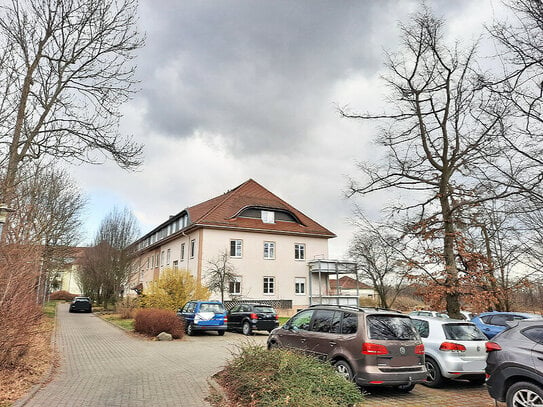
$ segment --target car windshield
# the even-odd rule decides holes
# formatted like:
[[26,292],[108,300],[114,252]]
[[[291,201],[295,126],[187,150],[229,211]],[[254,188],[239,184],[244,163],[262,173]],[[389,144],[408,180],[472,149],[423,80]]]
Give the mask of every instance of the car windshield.
[[275,312],[273,308],[268,306],[254,306],[254,312],[267,313],[273,313]]
[[202,303],[200,307],[200,312],[209,312],[220,313],[224,313],[225,311],[224,307],[220,304],[212,303]]
[[406,317],[383,315],[372,315],[367,317],[367,319],[369,330],[369,336],[371,339],[386,340],[416,340],[418,336],[410,318]]
[[444,324],[443,328],[446,338],[451,340],[474,341],[482,341],[487,340],[486,336],[473,324]]

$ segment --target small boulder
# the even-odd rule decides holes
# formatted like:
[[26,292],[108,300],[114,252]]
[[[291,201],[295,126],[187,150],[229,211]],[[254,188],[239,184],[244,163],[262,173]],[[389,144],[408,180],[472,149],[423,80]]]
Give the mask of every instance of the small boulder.
[[160,341],[172,341],[173,338],[172,335],[166,332],[162,332],[157,335],[157,339]]

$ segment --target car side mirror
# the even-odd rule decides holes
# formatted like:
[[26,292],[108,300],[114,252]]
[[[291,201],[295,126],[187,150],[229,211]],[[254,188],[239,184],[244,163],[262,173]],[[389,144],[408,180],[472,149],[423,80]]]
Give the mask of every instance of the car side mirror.
[[180,308],[178,308],[177,312],[180,313],[182,313],[182,309]]

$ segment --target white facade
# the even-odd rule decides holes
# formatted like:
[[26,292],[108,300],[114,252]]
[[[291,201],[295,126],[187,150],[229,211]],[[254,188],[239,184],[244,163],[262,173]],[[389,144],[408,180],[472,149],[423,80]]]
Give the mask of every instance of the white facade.
[[[292,308],[295,309],[309,305],[309,273],[307,261],[316,258],[327,258],[328,254],[327,239],[308,237],[230,230],[200,229],[194,232],[175,239],[141,256],[138,260],[140,275],[144,288],[160,275],[160,270],[167,268],[177,268],[187,270],[205,285],[207,271],[209,267],[208,261],[213,260],[226,251],[229,255],[229,262],[240,279],[239,290],[237,286],[233,286],[234,293],[226,292],[225,299],[258,300],[292,300]],[[241,241],[241,256],[230,256],[231,240]],[[273,243],[275,255],[264,258],[264,242]],[[295,259],[295,245],[302,245],[305,249],[302,259]],[[220,299],[220,293],[212,293],[212,299]],[[190,251],[194,244],[194,256]],[[314,287],[318,282],[314,276]],[[184,255],[180,252],[184,246]],[[267,285],[265,293],[265,277]]]

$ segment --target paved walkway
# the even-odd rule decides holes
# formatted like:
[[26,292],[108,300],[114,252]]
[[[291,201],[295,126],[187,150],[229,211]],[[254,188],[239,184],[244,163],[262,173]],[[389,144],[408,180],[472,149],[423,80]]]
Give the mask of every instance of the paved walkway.
[[181,341],[166,342],[148,341],[135,338],[92,314],[69,314],[67,304],[60,304],[57,309],[56,344],[61,353],[61,362],[53,380],[24,403],[16,403],[14,407],[30,406],[57,407],[105,407],[171,406],[196,407],[208,406],[204,399],[208,394],[207,378],[216,373],[230,356],[236,345],[247,340],[264,343],[267,336],[262,334],[249,339],[237,334],[229,333],[220,338],[214,333],[204,334]]
[[[161,342],[143,340],[132,336],[92,314],[69,314],[67,304],[60,304],[57,309],[56,344],[61,353],[61,363],[50,383],[38,391],[32,398],[20,401],[12,407],[111,407],[170,406],[197,407],[210,406],[204,401],[209,389],[207,379],[221,369],[236,347],[248,341],[260,344],[265,343],[268,334],[258,334],[252,337],[228,332],[223,338],[213,333],[187,337],[183,341]],[[367,396],[363,407],[491,407],[495,406],[485,387],[451,382],[441,389],[431,389],[418,384],[410,394],[395,393],[389,389],[374,390]]]

